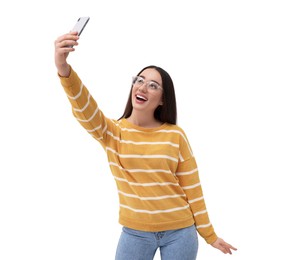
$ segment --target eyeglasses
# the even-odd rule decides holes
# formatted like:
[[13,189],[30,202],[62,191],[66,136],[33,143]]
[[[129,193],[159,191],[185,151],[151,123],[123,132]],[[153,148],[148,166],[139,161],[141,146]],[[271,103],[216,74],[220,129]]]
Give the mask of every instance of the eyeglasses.
[[140,87],[144,85],[145,83],[145,87],[146,86],[148,90],[152,91],[156,91],[164,89],[160,86],[160,84],[154,81],[145,81],[145,79],[143,77],[139,76],[134,76],[132,80],[133,87],[134,86],[138,86]]

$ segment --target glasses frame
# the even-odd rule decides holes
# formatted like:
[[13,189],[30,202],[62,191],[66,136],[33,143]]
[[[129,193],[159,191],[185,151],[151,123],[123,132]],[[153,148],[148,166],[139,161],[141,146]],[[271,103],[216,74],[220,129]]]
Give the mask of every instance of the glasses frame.
[[[132,79],[132,85],[134,86],[138,86],[140,87],[144,85],[145,83],[145,85],[147,89],[147,90],[154,91],[163,90],[162,86],[157,82],[152,80],[146,81],[143,77],[139,76],[133,76]],[[149,85],[153,83],[157,88],[156,89],[151,87],[151,86]]]

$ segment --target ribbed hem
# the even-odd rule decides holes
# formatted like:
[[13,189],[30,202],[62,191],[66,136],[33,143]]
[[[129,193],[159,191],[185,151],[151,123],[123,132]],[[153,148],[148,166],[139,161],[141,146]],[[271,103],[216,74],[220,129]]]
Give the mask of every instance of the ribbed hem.
[[61,84],[63,87],[67,95],[72,97],[73,96],[77,95],[81,89],[81,84],[82,84],[80,79],[77,74],[72,68],[70,65],[70,73],[69,77],[63,77],[58,74],[59,78],[60,78]]
[[179,229],[188,227],[193,225],[194,224],[194,220],[193,218],[183,219],[177,221],[160,223],[153,223],[137,222],[131,219],[127,219],[126,217],[120,216],[119,221],[120,224],[126,227],[137,230],[151,232],[159,232],[163,231]]

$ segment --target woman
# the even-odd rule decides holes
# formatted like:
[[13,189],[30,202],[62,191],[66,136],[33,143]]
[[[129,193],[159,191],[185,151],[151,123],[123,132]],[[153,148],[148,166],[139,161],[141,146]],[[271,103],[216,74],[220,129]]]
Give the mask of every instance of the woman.
[[123,227],[116,253],[116,260],[153,259],[156,251],[159,247],[162,259],[172,259],[177,260],[196,259],[198,247],[197,231],[209,244],[225,253],[232,254],[231,250],[237,250],[217,236],[209,219],[204,200],[195,159],[184,131],[176,123],[176,103],[173,83],[168,73],[159,67],[149,66],[141,70],[133,79],[129,98],[123,116],[118,120],[112,120],[103,115],[95,101],[67,61],[68,54],[76,50],[72,46],[77,46],[79,38],[75,32],[71,32],[59,37],[55,42],[55,62],[61,82],[72,106],[74,116],[79,122],[95,139],[99,141],[107,153],[109,165],[116,182],[119,196],[120,206],[119,222]]

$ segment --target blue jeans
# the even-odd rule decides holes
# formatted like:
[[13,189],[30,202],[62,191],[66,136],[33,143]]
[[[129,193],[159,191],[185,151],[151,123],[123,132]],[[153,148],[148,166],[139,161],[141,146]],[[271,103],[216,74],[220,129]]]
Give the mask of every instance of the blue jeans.
[[198,247],[198,238],[196,229],[194,225],[189,227],[181,229],[158,232],[145,232],[123,227],[122,231],[117,248],[115,260],[152,260],[158,248],[160,249],[161,259],[164,260],[195,260],[197,255]]

